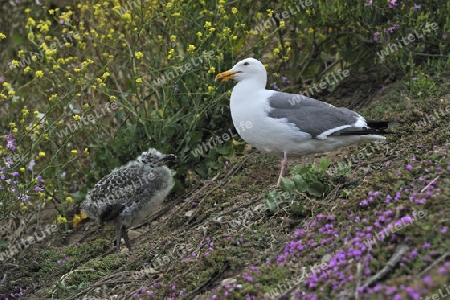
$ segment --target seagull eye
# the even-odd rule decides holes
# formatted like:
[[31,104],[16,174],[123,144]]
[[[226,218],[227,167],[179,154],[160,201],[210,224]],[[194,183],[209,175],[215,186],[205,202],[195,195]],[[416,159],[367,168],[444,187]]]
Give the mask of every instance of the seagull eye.
[[249,62],[245,62],[244,65],[249,65]]

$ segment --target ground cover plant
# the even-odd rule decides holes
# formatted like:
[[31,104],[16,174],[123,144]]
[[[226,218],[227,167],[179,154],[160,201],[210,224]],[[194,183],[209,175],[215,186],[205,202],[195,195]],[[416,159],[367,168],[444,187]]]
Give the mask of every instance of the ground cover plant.
[[[437,0],[413,1],[377,0],[356,3],[344,1],[223,1],[56,1],[3,1],[0,10],[0,251],[0,298],[79,299],[85,296],[108,298],[116,294],[126,298],[219,299],[274,299],[278,297],[305,299],[380,299],[419,299],[445,290],[450,270],[448,229],[450,104],[449,89],[449,4]],[[232,85],[213,82],[217,73],[228,69],[240,59],[251,56],[262,60],[268,71],[268,88],[303,94],[353,109],[370,119],[391,120],[401,123],[381,146],[362,145],[320,158],[307,157],[297,160],[279,190],[269,190],[277,175],[278,159],[256,153],[240,139],[230,119],[229,101]],[[150,147],[177,155],[176,187],[161,213],[151,219],[134,241],[138,250],[134,261],[125,253],[111,253],[112,229],[85,223],[74,229],[78,205],[92,186],[115,167],[122,165]],[[339,77],[346,70],[350,76]]]

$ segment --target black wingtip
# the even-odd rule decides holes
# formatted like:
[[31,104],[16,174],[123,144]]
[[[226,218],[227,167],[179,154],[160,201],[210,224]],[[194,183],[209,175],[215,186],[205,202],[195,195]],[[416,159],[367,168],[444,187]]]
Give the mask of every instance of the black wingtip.
[[367,121],[367,127],[353,127],[345,128],[339,131],[333,133],[332,135],[378,135],[391,134],[395,133],[389,130],[402,124],[396,122],[380,121]]
[[388,129],[400,126],[401,124],[397,122],[381,121],[367,121],[367,124],[369,128],[378,129]]

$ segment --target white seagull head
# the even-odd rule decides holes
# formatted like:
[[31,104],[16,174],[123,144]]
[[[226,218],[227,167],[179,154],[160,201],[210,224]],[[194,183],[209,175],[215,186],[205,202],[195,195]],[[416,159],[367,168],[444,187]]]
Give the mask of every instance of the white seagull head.
[[267,82],[267,75],[266,70],[263,64],[259,60],[252,58],[247,58],[240,61],[236,64],[230,70],[220,73],[216,77],[216,81],[223,82],[228,80],[233,79],[239,82],[252,80],[257,82],[265,86]]
[[176,156],[172,154],[169,154],[165,155],[153,148],[151,148],[147,151],[142,153],[137,159],[137,161],[141,162],[143,164],[148,164],[152,166],[152,167],[156,167],[160,166],[165,165],[167,161],[172,160],[176,158]]

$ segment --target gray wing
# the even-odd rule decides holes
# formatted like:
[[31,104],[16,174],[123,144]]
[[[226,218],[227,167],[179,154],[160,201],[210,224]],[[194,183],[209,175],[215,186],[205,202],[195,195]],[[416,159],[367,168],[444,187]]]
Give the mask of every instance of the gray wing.
[[294,123],[298,129],[309,134],[314,138],[327,131],[344,126],[358,128],[353,126],[362,117],[355,112],[343,107],[336,107],[324,102],[298,94],[293,94],[278,92],[269,97],[269,104],[271,109],[269,112],[269,117],[279,119],[286,118],[289,123]]
[[101,179],[89,193],[89,199],[82,204],[82,208],[88,211],[94,212],[93,214],[98,216],[101,221],[107,221],[115,219],[123,210],[133,202],[143,198],[150,197],[154,190],[149,190],[149,181],[153,179],[150,173],[145,171],[140,165],[131,165],[129,166],[116,169]]

